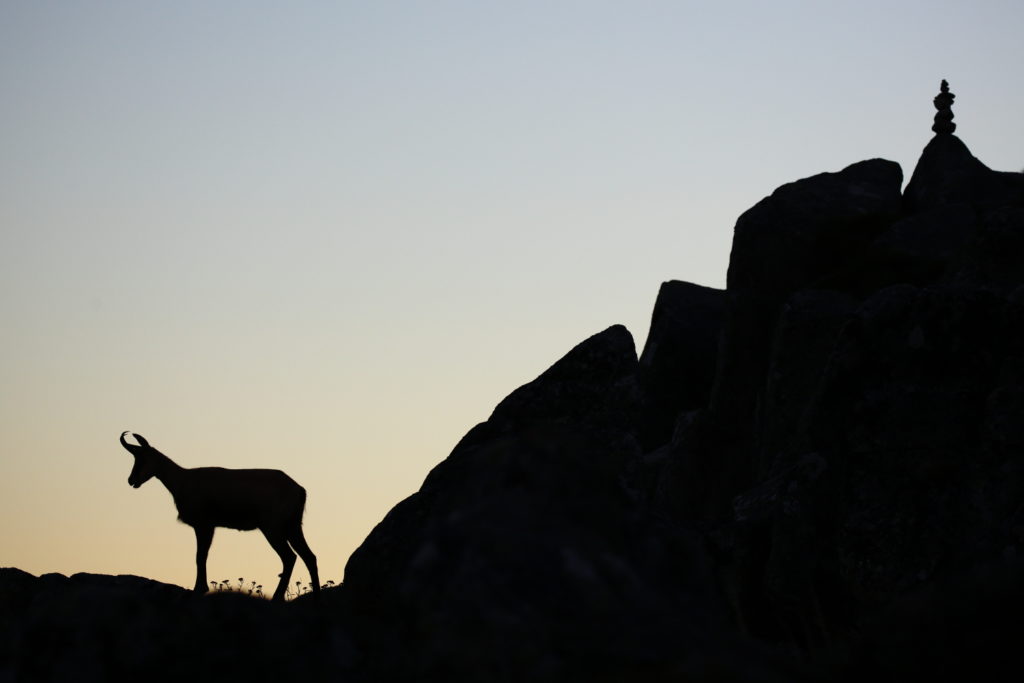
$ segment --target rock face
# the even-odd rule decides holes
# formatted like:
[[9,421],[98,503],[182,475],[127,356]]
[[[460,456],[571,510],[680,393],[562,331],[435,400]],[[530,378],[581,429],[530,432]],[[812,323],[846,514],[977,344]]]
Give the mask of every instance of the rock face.
[[1024,199],[1024,185],[1022,174],[992,171],[976,158],[959,138],[953,135],[937,135],[926,146],[905,192],[905,203],[909,212],[914,213],[931,208],[967,205],[981,211],[1015,206],[1020,207]]
[[638,376],[642,399],[639,430],[643,448],[651,450],[669,441],[680,414],[706,407],[714,380],[719,340],[725,312],[725,297],[723,291],[678,281],[663,283],[658,294],[645,347],[639,361]]
[[[375,666],[370,677],[391,680],[664,680],[713,674],[731,680],[900,678],[913,669],[911,655],[942,663],[916,665],[939,676],[956,671],[957,643],[973,642],[966,632],[1011,615],[1022,603],[1020,555],[1024,554],[1024,342],[1024,176],[991,172],[948,130],[929,143],[904,194],[900,167],[885,160],[870,160],[781,187],[737,221],[726,292],[671,281],[659,292],[646,349],[637,363],[626,331],[615,327],[584,342],[533,382],[514,392],[429,475],[421,490],[394,509],[351,558],[345,576],[358,642]],[[1004,631],[988,628],[985,649],[992,665],[1009,662],[1014,648]],[[395,649],[407,654],[400,661],[380,655]],[[940,627],[930,622],[952,616],[960,620]],[[983,670],[976,661],[963,675]]]
[[[957,137],[944,133],[928,144],[902,199],[897,196],[898,176],[876,161],[851,167],[834,177],[819,176],[786,187],[791,203],[779,191],[743,216],[738,223],[729,275],[729,309],[719,354],[719,370],[711,403],[674,442],[657,486],[657,505],[674,522],[708,527],[717,555],[716,568],[734,604],[736,621],[747,633],[809,653],[852,641],[869,626],[890,633],[893,625],[879,626],[904,604],[923,604],[939,613],[955,602],[968,624],[991,619],[1021,602],[1019,590],[1006,591],[1004,603],[989,597],[974,576],[980,572],[1021,578],[1017,558],[1024,538],[1020,500],[1024,500],[1024,404],[1019,387],[1024,350],[1021,302],[1024,280],[1024,175],[990,172]],[[966,627],[951,623],[939,642],[948,647]],[[969,615],[971,601],[944,591],[975,591],[978,609]],[[828,229],[792,228],[820,220]],[[928,643],[914,642],[915,653],[932,651]]]
[[[400,681],[555,680],[661,680],[674,674],[707,669],[738,680],[775,680],[755,663],[769,658],[730,633],[723,605],[707,592],[713,581],[697,534],[659,524],[631,492],[622,476],[642,455],[634,432],[640,405],[636,356],[629,332],[616,326],[583,342],[534,381],[513,392],[430,473],[420,491],[394,508],[349,560],[345,575],[360,644],[373,666],[372,679]],[[746,662],[733,662],[728,650],[746,653]]]
[[857,163],[838,173],[826,173],[785,185],[742,215],[737,222],[728,274],[728,313],[711,407],[719,420],[748,422],[752,415],[770,354],[770,339],[779,309],[793,293],[802,289],[821,288],[821,283],[847,265],[850,255],[862,251],[900,214],[902,172],[897,164],[880,159]]

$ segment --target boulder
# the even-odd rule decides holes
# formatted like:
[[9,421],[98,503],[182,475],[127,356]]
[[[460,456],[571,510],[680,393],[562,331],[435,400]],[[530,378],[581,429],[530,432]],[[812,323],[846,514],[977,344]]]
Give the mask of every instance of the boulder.
[[755,472],[760,468],[758,452],[759,406],[764,406],[773,338],[784,303],[798,290],[820,288],[858,256],[900,216],[902,172],[895,162],[877,159],[856,163],[837,173],[825,173],[782,186],[737,219],[725,295],[726,311],[718,351],[716,373],[708,409],[689,420],[677,437],[657,488],[657,500],[673,517],[684,519],[720,519],[732,513],[731,499],[756,481]]
[[647,340],[640,358],[638,379],[642,396],[641,420],[639,426],[641,443],[646,452],[670,442],[679,413],[707,408],[716,367],[719,340],[724,314],[725,302],[724,291],[678,281],[670,281],[662,284],[655,303]]
[[805,446],[801,441],[808,410],[819,391],[819,383],[841,331],[857,310],[859,302],[851,295],[831,290],[800,290],[792,295],[782,307],[771,342],[771,348],[762,404],[758,415],[757,476],[762,479],[777,473],[778,466],[788,454],[804,452]]
[[[1018,559],[1024,551],[1024,393],[1019,388],[1024,380],[1024,215],[1020,202],[1021,175],[991,172],[948,133],[929,144],[902,199],[889,162],[863,162],[841,173],[807,179],[781,189],[746,213],[736,225],[718,370],[710,406],[681,420],[655,485],[655,509],[676,523],[705,529],[714,571],[739,628],[760,640],[802,652],[857,652],[847,672],[902,676],[912,658],[904,657],[894,669],[877,657],[878,637],[911,622],[904,610],[921,603],[933,614],[955,613],[963,607],[957,589],[983,596],[984,607],[969,614],[975,624],[1000,603],[980,588],[975,575],[999,575],[1003,591],[1021,577]],[[945,657],[962,629],[952,628],[930,643],[910,632],[901,640],[911,651]],[[850,169],[880,181],[840,182]]]
[[1003,206],[978,211],[976,225],[956,260],[956,267],[949,280],[962,286],[999,289],[1010,292],[1021,284],[1024,271],[1024,206]]
[[[896,605],[910,605],[926,593],[929,609],[938,613],[962,601],[955,591],[975,584],[975,572],[1013,573],[1024,537],[1020,500],[1024,498],[1024,398],[1018,387],[1024,370],[1020,300],[987,289],[887,287],[863,303],[840,329],[799,424],[795,438],[766,457],[771,464],[754,485],[733,500],[734,519],[722,525],[727,562],[740,620],[763,638],[820,650],[838,641],[857,642],[856,634],[888,632],[907,616]],[[953,640],[948,634],[933,643],[914,641],[915,652],[932,650]]]
[[[1024,398],[1018,388],[1024,355],[1019,294],[1024,274],[1019,243],[1024,227],[1014,194],[955,141],[935,143],[923,158],[934,165],[938,149],[951,153],[943,163],[960,164],[967,170],[917,169],[918,186],[907,186],[914,212],[882,232],[871,247],[892,267],[872,294],[817,308],[823,323],[794,326],[792,302],[821,296],[809,291],[790,298],[776,328],[767,382],[755,421],[760,466],[752,485],[733,499],[734,520],[723,522],[741,620],[763,637],[814,650],[834,641],[899,618],[895,607],[926,593],[930,609],[940,612],[955,600],[958,587],[973,586],[972,571],[996,571],[1017,556],[1023,535],[1019,502],[1024,496]],[[925,200],[928,174],[968,186],[944,187],[931,204]],[[936,645],[916,641],[914,651],[929,651]]]
[[641,453],[633,432],[638,401],[635,352],[626,329],[616,326],[585,341],[536,379],[502,401],[487,422],[473,429],[428,477],[420,490],[391,511],[352,556],[346,568],[345,583],[373,680],[462,681],[663,680],[696,672],[714,672],[731,680],[770,680],[795,675],[788,664],[766,664],[772,657],[731,636],[722,604],[718,602],[698,535],[663,525],[646,515],[623,480],[623,472]]
[[875,159],[851,165],[837,173],[825,173],[782,186],[741,216],[735,227],[727,284],[728,307],[711,407],[722,420],[749,422],[767,366],[770,337],[782,304],[798,289],[815,287],[819,282],[845,265],[900,216],[902,172],[895,162]]
[[1024,174],[993,171],[975,157],[961,139],[954,135],[936,135],[925,147],[904,193],[904,202],[906,210],[911,213],[948,205],[965,204],[979,208],[987,208],[1011,206],[1024,207]]

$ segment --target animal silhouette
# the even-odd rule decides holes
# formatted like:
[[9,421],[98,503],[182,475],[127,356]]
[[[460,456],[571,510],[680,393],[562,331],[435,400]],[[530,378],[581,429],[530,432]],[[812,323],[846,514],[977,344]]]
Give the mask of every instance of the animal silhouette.
[[272,600],[283,600],[295,561],[295,553],[301,556],[309,572],[313,593],[320,592],[316,558],[304,538],[302,524],[306,495],[305,489],[280,470],[260,469],[228,469],[217,467],[183,468],[152,446],[140,435],[132,434],[139,445],[129,443],[124,436],[131,432],[124,431],[119,441],[134,457],[134,465],[127,482],[136,489],[155,476],[172,495],[180,521],[194,528],[197,543],[196,558],[197,574],[194,590],[201,593],[207,590],[206,560],[216,527],[249,530],[259,529],[282,561],[283,569]]

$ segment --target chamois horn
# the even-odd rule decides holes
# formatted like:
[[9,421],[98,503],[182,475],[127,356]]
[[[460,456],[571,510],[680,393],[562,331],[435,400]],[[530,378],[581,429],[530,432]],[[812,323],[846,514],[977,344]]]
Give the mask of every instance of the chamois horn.
[[[120,442],[125,449],[135,455],[147,448],[151,448],[146,440],[141,436],[126,430],[120,435]],[[129,443],[125,438],[125,434],[131,434],[138,441],[138,445]]]

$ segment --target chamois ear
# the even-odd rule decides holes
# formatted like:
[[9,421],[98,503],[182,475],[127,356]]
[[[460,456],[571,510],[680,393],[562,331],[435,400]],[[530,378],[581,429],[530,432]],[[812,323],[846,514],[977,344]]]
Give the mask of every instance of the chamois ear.
[[145,438],[138,434],[132,434],[141,446],[148,448],[152,448],[148,443]]

